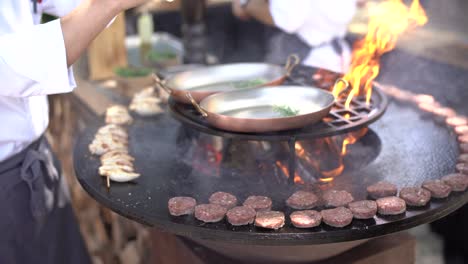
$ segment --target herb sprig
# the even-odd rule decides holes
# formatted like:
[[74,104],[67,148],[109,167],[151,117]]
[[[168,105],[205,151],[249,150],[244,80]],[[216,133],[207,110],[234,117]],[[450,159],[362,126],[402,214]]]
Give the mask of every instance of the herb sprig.
[[148,75],[151,74],[152,70],[153,69],[138,67],[119,67],[114,70],[115,74],[122,77],[143,77]]
[[291,108],[292,107],[286,106],[279,106],[275,105],[273,108],[273,110],[281,115],[281,116],[286,117],[295,116],[299,114],[299,110]]
[[232,86],[235,88],[244,88],[255,87],[261,85],[265,83],[265,80],[263,79],[257,78],[259,79],[246,80],[234,82],[233,81]]
[[159,62],[172,59],[174,59],[178,56],[174,53],[170,52],[161,52],[152,50],[148,55],[148,59],[151,61],[155,62]]

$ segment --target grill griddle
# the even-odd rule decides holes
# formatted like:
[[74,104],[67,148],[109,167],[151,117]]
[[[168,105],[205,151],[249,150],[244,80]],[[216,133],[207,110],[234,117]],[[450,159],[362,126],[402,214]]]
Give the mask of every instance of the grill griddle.
[[[199,203],[206,203],[210,194],[216,191],[226,191],[235,194],[241,202],[249,195],[267,195],[273,199],[273,209],[284,211],[288,216],[291,211],[284,203],[288,196],[301,186],[276,181],[278,170],[255,166],[260,161],[255,158],[244,163],[232,163],[222,168],[220,173],[207,173],[196,169],[187,163],[188,148],[199,135],[197,131],[182,125],[166,114],[152,118],[137,118],[129,129],[131,154],[136,158],[135,163],[136,170],[143,175],[133,183],[112,183],[109,191],[105,186],[105,181],[98,174],[99,159],[90,154],[87,147],[101,123],[90,124],[77,140],[74,152],[74,162],[77,178],[87,192],[100,203],[122,215],[144,224],[156,226],[173,233],[191,238],[229,241],[235,243],[274,245],[315,244],[347,241],[375,237],[403,230],[441,218],[465,204],[468,200],[468,192],[452,194],[449,198],[432,202],[425,208],[408,210],[404,215],[393,217],[384,217],[378,216],[370,220],[354,220],[350,226],[341,229],[329,227],[323,224],[316,228],[306,230],[294,228],[288,219],[284,228],[276,231],[264,230],[253,226],[241,227],[233,227],[224,221],[212,224],[204,224],[192,217],[171,217],[167,209],[167,200],[174,196],[186,195],[195,197]],[[424,180],[437,178],[454,171],[455,163],[458,152],[455,137],[450,130],[436,120],[412,107],[391,102],[388,107],[387,113],[379,120],[370,126],[371,132],[354,145],[348,148],[352,152],[353,148],[370,149],[375,157],[362,165],[346,170],[334,180],[333,188],[349,190],[357,200],[366,198],[365,187],[380,180],[387,180],[397,184],[399,188],[406,186],[420,185]],[[375,136],[380,143],[376,150]],[[235,146],[242,142],[231,142]],[[273,163],[275,157],[269,157]]]

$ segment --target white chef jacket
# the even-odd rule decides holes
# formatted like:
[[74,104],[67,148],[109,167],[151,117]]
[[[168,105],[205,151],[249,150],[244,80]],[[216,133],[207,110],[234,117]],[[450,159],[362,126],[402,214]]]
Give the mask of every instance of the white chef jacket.
[[66,54],[61,25],[59,20],[40,25],[40,14],[44,12],[58,16],[64,16],[79,4],[80,0],[43,0],[41,4],[38,3],[38,13],[34,14],[31,0],[1,0],[0,7],[0,162],[19,152],[43,134],[49,124],[47,94],[66,93],[72,91],[75,86],[72,70],[67,67]]
[[316,67],[328,69],[337,72],[346,72],[350,62],[350,47],[344,41],[340,41],[344,49],[342,57],[335,52],[330,44],[321,45],[329,42],[336,37],[344,37],[346,33],[348,25],[351,21],[356,11],[357,0],[296,0],[292,1],[280,0],[270,0],[269,3],[270,12],[276,26],[287,33],[296,34],[310,46],[317,47],[310,52],[303,62],[303,64]]

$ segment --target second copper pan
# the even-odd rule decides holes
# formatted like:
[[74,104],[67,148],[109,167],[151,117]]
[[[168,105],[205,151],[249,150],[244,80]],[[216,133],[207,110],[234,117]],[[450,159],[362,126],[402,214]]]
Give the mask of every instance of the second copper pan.
[[170,76],[166,80],[161,80],[154,74],[154,79],[157,85],[166,91],[177,101],[185,103],[190,103],[186,96],[189,92],[196,102],[199,102],[206,97],[213,94],[266,86],[281,84],[299,62],[299,58],[295,55],[291,55],[286,63],[284,67],[278,65],[263,63],[238,63],[210,66],[183,72]]

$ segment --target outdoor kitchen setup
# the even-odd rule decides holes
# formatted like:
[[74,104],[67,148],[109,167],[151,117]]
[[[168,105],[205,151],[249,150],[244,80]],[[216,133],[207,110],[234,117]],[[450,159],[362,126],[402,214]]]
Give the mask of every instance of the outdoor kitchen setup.
[[[406,34],[426,24],[428,19],[418,0],[406,4],[392,0],[382,4],[383,12],[370,18],[368,33],[354,43],[350,70],[343,74],[302,64],[296,54],[291,54],[282,65],[259,62],[232,63],[154,70],[147,85],[128,96],[109,92],[102,84],[96,85],[112,98],[111,105],[120,107],[117,114],[108,108],[95,117],[88,118],[74,141],[72,166],[79,184],[97,203],[121,216],[155,230],[152,235],[155,242],[152,254],[180,255],[179,263],[297,263],[341,263],[349,257],[353,263],[365,263],[366,251],[378,263],[414,263],[414,241],[403,231],[447,217],[468,202],[468,110],[466,106],[466,70],[405,53],[397,47],[397,41]],[[206,64],[206,22],[203,18],[207,7],[205,1],[182,1],[181,7],[183,43],[185,47],[184,62]],[[234,201],[232,206],[225,207],[220,219],[206,221],[200,216],[201,206],[213,203],[213,195],[219,192],[230,194]],[[263,211],[249,206],[247,201],[253,196],[269,198],[271,202],[266,211],[278,213],[281,223],[270,228],[274,216],[260,223]],[[229,213],[235,206],[254,211],[255,216],[238,225],[233,223]],[[292,216],[307,209],[320,221],[303,229]],[[318,199],[309,205],[290,205],[293,196],[306,193]],[[180,197],[190,202],[185,211],[175,212],[170,202]],[[108,163],[122,158],[126,165]],[[87,108],[74,100],[79,109]],[[148,109],[137,104],[144,101]],[[367,216],[361,216],[365,206]]]
[[[258,245],[310,245],[363,239],[395,232],[440,218],[463,205],[468,198],[467,193],[455,193],[444,199],[432,201],[426,207],[410,209],[404,214],[396,216],[378,216],[370,220],[353,220],[351,226],[341,229],[323,226],[310,230],[297,229],[288,223],[278,231],[268,231],[251,226],[234,227],[226,223],[203,224],[192,217],[174,217],[169,215],[166,201],[173,196],[192,196],[198,201],[208,201],[208,196],[217,191],[230,192],[242,200],[251,195],[265,195],[272,198],[274,208],[289,214],[292,210],[283,203],[296,190],[313,190],[342,189],[351,192],[355,200],[366,199],[366,186],[384,179],[401,187],[417,185],[455,171],[454,166],[458,148],[456,138],[448,127],[440,126],[432,119],[420,120],[421,112],[408,106],[404,107],[391,104],[384,115],[388,97],[376,88],[373,114],[377,117],[338,128],[326,123],[297,131],[264,134],[237,134],[216,130],[189,118],[200,118],[193,108],[184,112],[173,102],[169,102],[171,114],[178,119],[187,120],[179,123],[167,113],[153,118],[138,119],[129,127],[130,151],[135,157],[135,167],[143,175],[132,184],[112,184],[108,190],[101,178],[96,176],[98,160],[87,153],[87,148],[101,122],[89,126],[77,143],[75,151],[75,166],[80,183],[95,199],[119,213],[136,221],[152,226],[156,226],[185,237],[203,240]],[[316,141],[338,141],[345,136],[361,130],[382,115],[379,121],[352,145],[348,146],[349,152],[342,160],[344,168],[342,173],[326,178],[308,159],[320,160],[333,155],[333,145],[326,147]],[[341,157],[330,157],[332,162],[318,165],[333,170]],[[418,131],[411,126],[401,126],[401,119],[418,126]],[[437,166],[428,165],[427,160],[438,160]],[[321,130],[323,135],[313,135]],[[291,170],[295,176],[289,177]],[[307,68],[312,74],[315,70]]]

